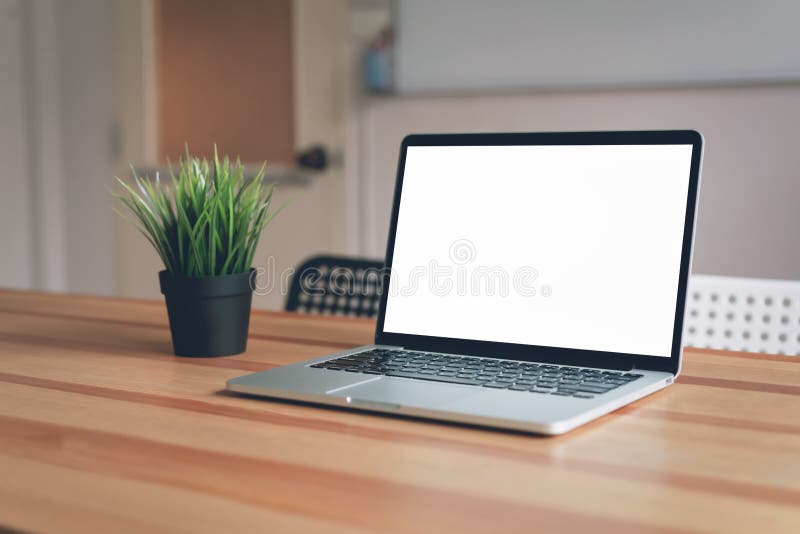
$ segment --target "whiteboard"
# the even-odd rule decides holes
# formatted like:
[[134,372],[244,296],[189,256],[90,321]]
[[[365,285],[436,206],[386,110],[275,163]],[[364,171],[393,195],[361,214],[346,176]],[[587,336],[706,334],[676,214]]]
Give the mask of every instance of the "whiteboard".
[[800,79],[800,3],[796,0],[439,0],[398,0],[396,10],[397,42],[395,52],[396,86],[399,92],[533,88],[665,85],[728,82],[746,82]]

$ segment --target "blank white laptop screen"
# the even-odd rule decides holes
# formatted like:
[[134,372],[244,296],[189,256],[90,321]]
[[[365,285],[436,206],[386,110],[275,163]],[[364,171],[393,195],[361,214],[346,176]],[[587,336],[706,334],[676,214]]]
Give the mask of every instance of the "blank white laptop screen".
[[384,326],[386,332],[670,357],[671,352],[692,150],[692,145],[593,145],[581,146],[411,146],[407,150]]

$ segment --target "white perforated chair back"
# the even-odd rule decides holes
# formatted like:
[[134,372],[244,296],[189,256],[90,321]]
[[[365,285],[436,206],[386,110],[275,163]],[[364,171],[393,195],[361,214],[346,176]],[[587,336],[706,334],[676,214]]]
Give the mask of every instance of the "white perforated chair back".
[[800,355],[800,281],[773,280],[703,275],[692,275],[689,281],[684,328],[684,344],[692,347],[791,355]]

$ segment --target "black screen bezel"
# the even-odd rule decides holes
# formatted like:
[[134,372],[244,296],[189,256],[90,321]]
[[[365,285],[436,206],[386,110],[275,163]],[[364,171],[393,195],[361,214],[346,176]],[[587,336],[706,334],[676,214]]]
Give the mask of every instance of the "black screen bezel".
[[[670,372],[677,375],[680,367],[682,336],[687,284],[690,269],[695,222],[703,141],[701,134],[692,130],[669,130],[663,131],[562,132],[524,133],[436,134],[414,134],[406,136],[401,143],[386,255],[383,284],[384,290],[381,296],[375,339],[376,344],[399,346],[414,350],[476,355],[509,359],[613,369],[642,369]],[[675,313],[672,348],[670,357],[486,341],[481,341],[388,332],[384,332],[384,322],[389,290],[389,279],[393,256],[407,150],[411,146],[487,146],[510,145],[693,145],[687,195],[680,270]]]

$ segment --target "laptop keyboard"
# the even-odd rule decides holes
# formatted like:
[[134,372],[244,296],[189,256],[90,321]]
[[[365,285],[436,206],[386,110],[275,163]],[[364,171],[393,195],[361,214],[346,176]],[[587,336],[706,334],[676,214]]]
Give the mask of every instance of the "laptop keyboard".
[[589,399],[641,378],[641,374],[618,371],[606,371],[554,365],[418,352],[400,350],[372,349],[366,351],[311,365],[310,367],[341,371],[419,379],[431,381],[484,387],[488,388],[540,393]]

